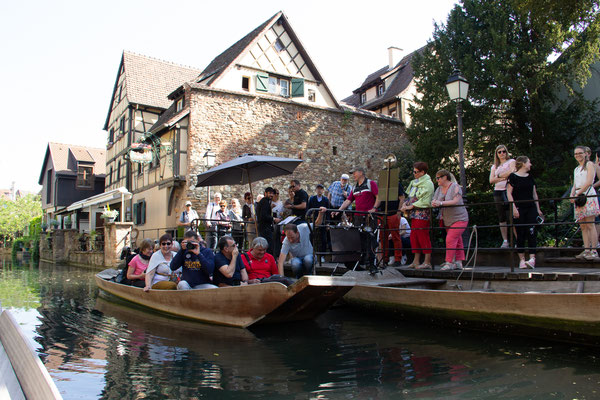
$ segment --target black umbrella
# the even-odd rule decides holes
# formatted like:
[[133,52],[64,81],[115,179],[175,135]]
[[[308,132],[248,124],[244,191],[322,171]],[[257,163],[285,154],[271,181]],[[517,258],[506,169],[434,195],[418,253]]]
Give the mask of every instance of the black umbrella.
[[303,160],[259,155],[245,154],[212,168],[205,172],[197,175],[197,182],[196,187],[225,185],[248,184],[265,179],[285,175],[291,174]]

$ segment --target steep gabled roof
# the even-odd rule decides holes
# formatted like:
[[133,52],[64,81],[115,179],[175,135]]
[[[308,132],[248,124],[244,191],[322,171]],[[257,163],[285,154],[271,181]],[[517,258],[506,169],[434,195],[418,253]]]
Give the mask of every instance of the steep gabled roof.
[[181,65],[134,53],[124,50],[118,71],[105,124],[103,129],[107,130],[120,75],[122,68],[125,74],[125,83],[127,99],[130,104],[148,106],[167,110],[171,103],[167,96],[184,82],[192,80],[200,74],[201,70],[191,67]]
[[106,150],[97,148],[57,143],[50,142],[46,151],[38,183],[41,185],[43,181],[46,165],[51,162],[55,173],[76,173],[78,170],[69,168],[69,157],[75,157],[76,161],[94,162],[94,175],[104,175],[106,172]]
[[[417,53],[424,51],[425,46],[405,56],[391,69],[387,66],[382,68],[371,74],[366,78],[359,88],[353,91],[354,94],[342,100],[343,103],[356,107],[363,108],[369,108],[378,106],[400,96],[408,87],[414,78],[414,73],[411,62],[413,56]],[[393,80],[385,89],[383,96],[375,98],[364,104],[360,104],[360,94],[365,90],[383,81],[385,76],[398,72]]]
[[195,82],[211,86],[229,69],[236,65],[236,60],[241,60],[250,49],[253,44],[272,26],[277,23],[281,23],[295,45],[315,79],[322,84],[336,106],[339,108],[339,104],[335,97],[328,87],[325,81],[303,45],[291,26],[287,17],[282,11],[280,11],[252,31],[211,61]]

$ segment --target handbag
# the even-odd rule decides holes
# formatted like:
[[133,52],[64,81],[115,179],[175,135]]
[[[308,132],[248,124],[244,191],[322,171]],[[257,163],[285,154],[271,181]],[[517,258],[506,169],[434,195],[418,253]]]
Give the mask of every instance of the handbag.
[[582,193],[578,195],[577,196],[574,202],[577,207],[583,207],[585,206],[587,201],[587,196],[584,194]]

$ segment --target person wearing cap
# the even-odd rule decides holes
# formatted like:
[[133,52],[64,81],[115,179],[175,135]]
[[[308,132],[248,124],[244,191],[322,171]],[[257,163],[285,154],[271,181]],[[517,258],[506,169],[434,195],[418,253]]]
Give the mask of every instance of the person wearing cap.
[[[331,184],[328,189],[328,198],[330,202],[332,208],[339,208],[347,198],[350,193],[352,188],[349,184],[349,174],[342,174],[339,181],[336,181]],[[342,217],[339,214],[337,218]]]
[[189,200],[185,202],[185,209],[181,214],[180,218],[178,219],[177,224],[179,226],[184,226],[189,228],[191,226],[191,222],[195,219],[196,219],[200,218],[195,210],[193,210],[191,200],[190,202]]
[[[323,207],[327,209],[331,208],[331,206],[328,198],[323,195],[324,191],[324,186],[321,184],[316,184],[316,195],[310,197],[308,202],[307,209],[319,209]],[[317,225],[315,225],[315,231],[319,240],[318,252],[326,252],[328,247],[327,236],[327,232],[326,227]],[[317,217],[317,212],[308,217]],[[324,257],[321,257],[321,262],[325,262]]]
[[[360,167],[355,167],[351,172],[356,183],[356,185],[347,198],[339,208],[340,211],[346,209],[353,201],[357,212],[372,212],[377,200],[378,192],[378,187],[376,182],[371,180],[366,177],[364,168]],[[374,267],[374,257],[373,248],[376,244],[375,238],[364,229],[361,233],[361,252],[363,255],[363,261],[370,270]],[[366,225],[369,221],[366,214],[354,213],[354,225]]]

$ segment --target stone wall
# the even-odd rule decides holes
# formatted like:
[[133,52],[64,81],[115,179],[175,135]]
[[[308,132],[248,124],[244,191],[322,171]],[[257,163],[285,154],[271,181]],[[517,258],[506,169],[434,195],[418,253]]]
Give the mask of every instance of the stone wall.
[[[245,153],[297,158],[304,160],[293,175],[262,181],[252,185],[255,197],[268,185],[282,190],[282,200],[286,199],[289,180],[294,178],[300,180],[304,189],[312,196],[316,183],[323,183],[325,187],[355,166],[366,167],[368,177],[374,178],[382,167],[385,156],[408,143],[404,135],[404,125],[400,121],[364,112],[345,111],[299,104],[287,99],[261,95],[248,95],[203,87],[186,87],[189,97],[190,117],[187,189],[184,197],[191,199],[200,211],[206,203],[206,188],[194,188],[197,174],[204,171],[203,154],[210,147],[217,155],[217,165]],[[222,191],[225,201],[237,196],[242,204],[243,192],[248,191],[248,185],[210,188],[213,194],[215,190]]]

